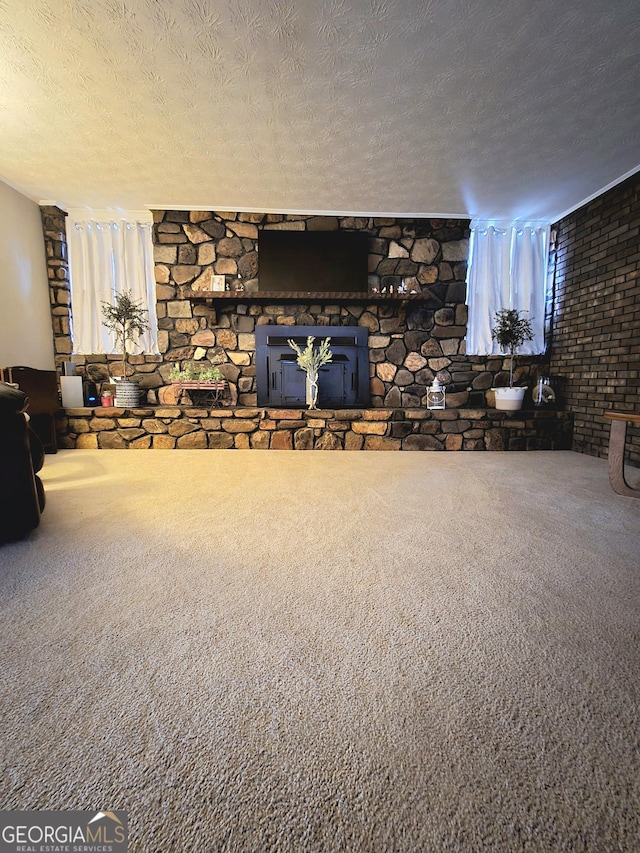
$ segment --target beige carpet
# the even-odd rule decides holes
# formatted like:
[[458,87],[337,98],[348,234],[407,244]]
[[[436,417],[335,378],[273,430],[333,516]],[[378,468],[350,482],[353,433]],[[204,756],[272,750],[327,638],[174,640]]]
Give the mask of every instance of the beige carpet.
[[631,851],[640,850],[639,692],[640,688],[640,501],[618,497],[609,488],[605,461],[572,453],[352,453],[185,451],[65,451],[47,458],[43,472],[48,502],[41,526],[26,542],[0,548],[1,743],[0,809],[123,809],[129,812],[132,851]]

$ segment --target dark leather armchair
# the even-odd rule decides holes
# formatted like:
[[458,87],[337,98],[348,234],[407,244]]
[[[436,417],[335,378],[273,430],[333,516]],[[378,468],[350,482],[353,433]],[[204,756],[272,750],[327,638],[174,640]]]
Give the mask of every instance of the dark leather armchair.
[[21,539],[39,524],[45,501],[44,488],[37,474],[44,462],[44,449],[37,435],[30,429],[28,420],[24,413],[28,403],[28,397],[24,392],[0,381],[0,543]]

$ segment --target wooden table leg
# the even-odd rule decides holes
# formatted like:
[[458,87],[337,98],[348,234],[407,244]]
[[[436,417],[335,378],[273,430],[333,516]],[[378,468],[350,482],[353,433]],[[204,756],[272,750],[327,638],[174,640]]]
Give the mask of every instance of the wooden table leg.
[[627,422],[623,420],[612,420],[611,425],[608,456],[608,468],[610,483],[615,492],[621,495],[631,497],[640,498],[640,488],[631,488],[625,479],[624,470],[625,444],[627,427]]

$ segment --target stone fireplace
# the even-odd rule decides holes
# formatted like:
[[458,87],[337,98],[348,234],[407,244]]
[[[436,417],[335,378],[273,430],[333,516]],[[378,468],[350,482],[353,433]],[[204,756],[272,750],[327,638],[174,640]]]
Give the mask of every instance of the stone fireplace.
[[320,339],[329,337],[333,360],[319,370],[319,396],[318,403],[321,407],[360,406],[369,406],[369,368],[368,331],[366,327],[298,326],[282,327],[267,325],[256,327],[256,372],[258,405],[273,406],[305,406],[305,373],[298,367],[295,354],[287,341],[292,338],[302,349],[306,346],[308,335]]
[[[159,354],[132,354],[129,362],[146,398],[135,411],[110,408],[64,410],[57,424],[59,448],[157,448],[373,450],[468,450],[556,448],[570,446],[571,422],[565,413],[539,410],[514,418],[492,409],[491,389],[504,371],[504,357],[465,355],[467,221],[192,211],[155,211],[154,216],[155,267]],[[258,234],[260,229],[323,230],[362,230],[368,235],[370,294],[260,292],[258,268]],[[52,322],[57,364],[68,361],[72,353],[69,283],[64,213],[56,208],[42,208],[51,296]],[[170,373],[176,365],[217,365],[228,385],[229,406],[177,406]],[[330,336],[334,359],[320,377],[320,410],[308,411],[305,402],[305,379],[286,340],[295,336],[304,346],[307,335]],[[118,355],[88,354],[74,357],[82,375],[97,383],[108,382],[111,364]],[[447,410],[431,412],[425,405],[426,390],[436,376],[447,389]],[[526,381],[536,360],[521,359],[518,379]],[[213,275],[224,275],[229,291],[212,291]],[[414,295],[397,292],[404,279]]]

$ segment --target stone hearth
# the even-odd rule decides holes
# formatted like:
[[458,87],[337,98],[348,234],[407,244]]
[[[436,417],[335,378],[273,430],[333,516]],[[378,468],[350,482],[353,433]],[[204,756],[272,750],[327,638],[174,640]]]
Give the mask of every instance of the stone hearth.
[[58,444],[59,448],[150,449],[191,448],[195,449],[384,450],[454,451],[571,449],[572,417],[570,413],[540,410],[511,413],[488,409],[461,408],[431,411],[423,408],[319,409],[236,408],[218,409],[172,407],[146,407],[129,410],[112,408],[68,409],[58,418]]

